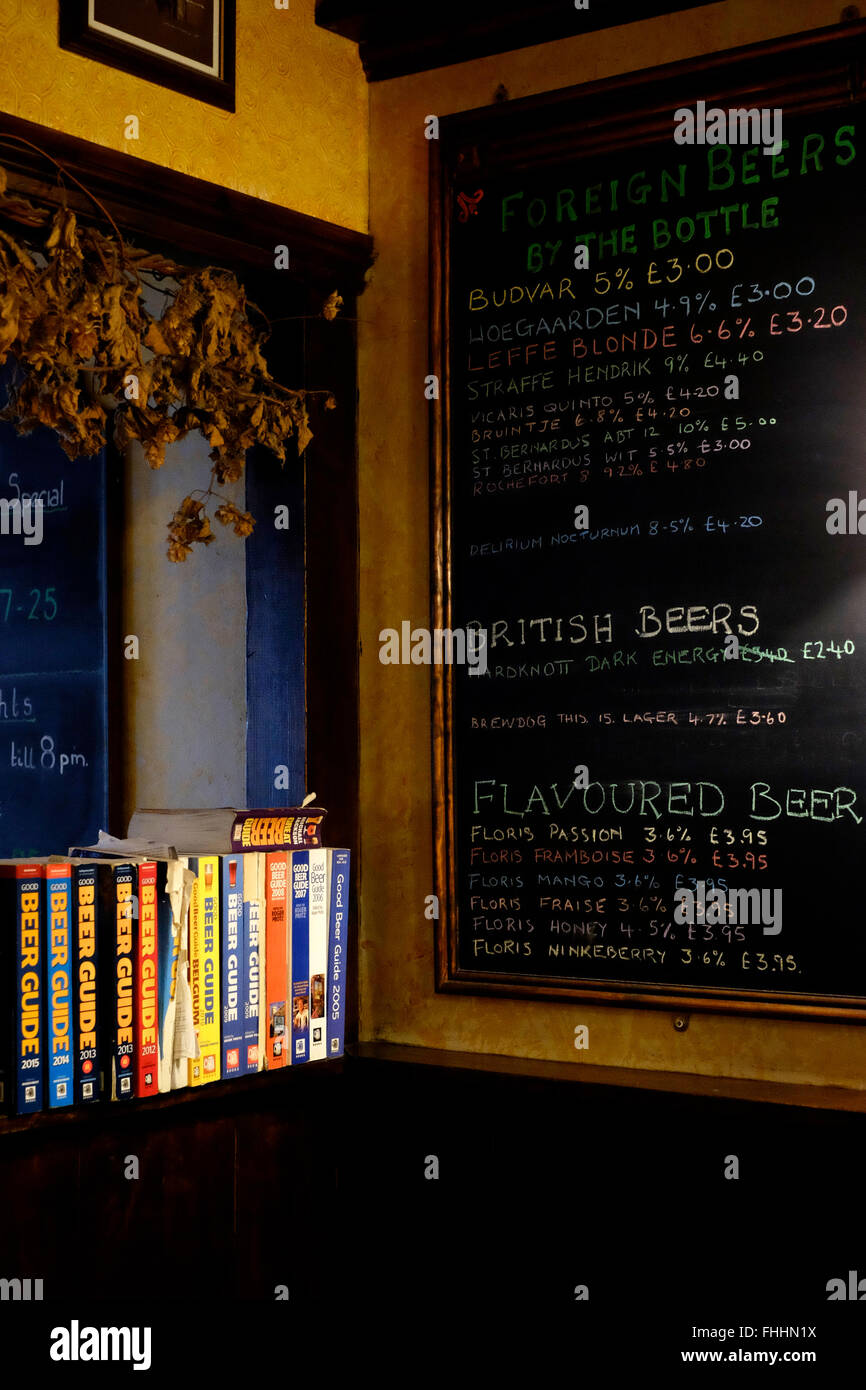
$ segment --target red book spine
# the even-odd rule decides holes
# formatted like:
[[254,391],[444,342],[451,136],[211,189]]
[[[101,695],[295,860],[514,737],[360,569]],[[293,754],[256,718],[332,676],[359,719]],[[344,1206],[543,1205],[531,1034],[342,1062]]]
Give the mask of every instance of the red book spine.
[[136,970],[137,1003],[136,1012],[136,1096],[144,1097],[158,1094],[159,1065],[158,1050],[158,993],[157,912],[157,863],[144,863],[139,866],[139,931]]
[[265,1063],[268,1070],[287,1065],[288,965],[289,855],[287,851],[273,851],[266,855],[266,996],[266,1054]]

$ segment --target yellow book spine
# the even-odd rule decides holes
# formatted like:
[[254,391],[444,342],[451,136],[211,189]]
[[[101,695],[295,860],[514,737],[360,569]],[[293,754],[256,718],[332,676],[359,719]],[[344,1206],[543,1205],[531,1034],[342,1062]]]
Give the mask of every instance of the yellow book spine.
[[[202,940],[201,881],[198,875],[192,887],[189,906],[189,919],[188,940],[190,993],[192,1004],[192,1023],[199,1041],[200,1054],[201,1053],[202,983]],[[188,1083],[191,1087],[203,1084],[202,1055],[197,1058],[188,1058]]]
[[221,963],[220,948],[220,855],[200,857],[198,883],[201,908],[201,1020],[199,1032],[200,1056],[203,1084],[219,1080],[221,1075],[221,1015],[220,992]]

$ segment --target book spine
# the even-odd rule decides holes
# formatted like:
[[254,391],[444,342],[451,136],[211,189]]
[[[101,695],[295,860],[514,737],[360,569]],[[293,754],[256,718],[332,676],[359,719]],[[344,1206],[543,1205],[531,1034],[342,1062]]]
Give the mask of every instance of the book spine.
[[197,1036],[193,1019],[191,964],[191,939],[192,899],[195,894],[197,860],[183,855],[178,861],[183,872],[175,885],[176,891],[174,895],[175,928],[177,932],[177,957],[174,972],[174,1008],[170,1010],[171,1044],[171,1090],[184,1089],[190,1082],[192,1045],[197,1046]]
[[266,1033],[267,1049],[265,1063],[269,1071],[286,1065],[287,1032],[289,908],[288,893],[289,853],[277,850],[266,855]]
[[24,1115],[41,1111],[43,1107],[43,1089],[45,1073],[45,1043],[43,1033],[44,973],[44,911],[43,874],[41,865],[19,866],[16,872],[16,933],[18,949],[16,1024],[16,1097],[18,1114]]
[[221,1078],[220,942],[220,855],[207,855],[200,859],[201,888],[201,930],[202,952],[200,1045],[203,1083],[211,1083]]
[[244,918],[243,889],[244,861],[242,856],[224,856],[221,862],[221,923],[223,936],[222,963],[222,1071],[225,1078],[237,1076],[242,1072],[242,1057],[244,1045],[246,976],[244,949]]
[[115,867],[115,901],[113,983],[113,1009],[110,1021],[111,1100],[130,1100],[134,1098],[135,1022],[135,963],[137,912],[137,871],[135,865],[123,864]]
[[202,993],[202,915],[200,870],[203,860],[197,857],[190,857],[189,866],[196,876],[192,889],[189,906],[189,980],[191,1000],[192,1024],[198,1041],[199,1055],[188,1060],[188,1084],[193,1087],[203,1083],[201,1047]]
[[236,816],[232,826],[230,844],[232,853],[242,853],[260,851],[286,850],[294,846],[303,847],[317,847],[321,845],[321,827],[325,812],[317,808],[311,808],[309,812],[271,810],[241,812]]
[[251,1073],[262,1069],[264,1058],[263,1036],[264,994],[266,984],[264,939],[265,931],[264,854],[257,853],[243,856],[243,948],[242,955],[243,977],[243,1045],[240,1070],[244,1073]]
[[329,921],[329,947],[328,951],[329,995],[327,1003],[328,1025],[328,1056],[333,1057],[343,1055],[344,1046],[347,955],[347,913],[350,866],[350,850],[334,850],[328,852],[332,855]]
[[290,964],[292,1015],[292,1045],[291,1062],[296,1065],[309,1061],[309,916],[310,906],[309,851],[292,851],[291,860],[291,878],[292,882]]
[[69,862],[45,866],[45,907],[47,924],[46,965],[47,984],[46,991],[48,1051],[48,1096],[50,1108],[61,1108],[72,1105],[74,1096],[73,1034],[72,1018],[73,998],[72,955],[72,871]]
[[98,981],[100,967],[99,926],[100,896],[96,865],[81,865],[74,870],[74,887],[76,911],[75,1006],[74,1012],[75,1032],[74,1063],[76,1101],[89,1104],[100,1099],[100,1071],[103,1064],[100,1045],[100,1010]]
[[309,850],[309,934],[310,1020],[309,1061],[322,1060],[327,1057],[325,1003],[328,948],[328,900],[330,885],[329,851],[325,849]]
[[168,864],[158,863],[157,868],[157,995],[158,1007],[157,1022],[158,1044],[158,1089],[161,1094],[171,1091],[171,1077],[174,1048],[174,1023],[176,1003],[176,987],[180,937],[179,925],[175,921],[171,895],[169,891],[169,873],[177,874],[177,865],[173,865],[170,871]]
[[16,884],[10,878],[0,875],[0,1113],[7,1114],[13,1109],[15,1099],[16,1053],[17,955],[17,934],[14,928]]
[[158,931],[157,900],[157,866],[154,861],[139,864],[139,927],[136,957],[136,1077],[135,1094],[140,1097],[156,1095],[159,1089]]

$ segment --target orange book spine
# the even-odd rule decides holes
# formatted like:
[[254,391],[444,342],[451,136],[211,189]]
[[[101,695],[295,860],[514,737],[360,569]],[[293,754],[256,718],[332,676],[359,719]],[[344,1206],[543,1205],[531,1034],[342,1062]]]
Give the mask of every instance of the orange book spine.
[[273,1069],[287,1065],[287,1030],[289,916],[289,853],[284,850],[267,853],[265,867],[266,889],[266,1028],[266,1069]]

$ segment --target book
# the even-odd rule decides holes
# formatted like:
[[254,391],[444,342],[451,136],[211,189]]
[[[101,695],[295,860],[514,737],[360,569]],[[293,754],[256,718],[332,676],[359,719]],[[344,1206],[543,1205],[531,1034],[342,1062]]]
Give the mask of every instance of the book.
[[289,932],[289,853],[285,851],[273,851],[266,854],[265,865],[266,910],[265,915],[266,969],[266,1043],[265,1064],[269,1071],[287,1065],[287,1027]]
[[[177,976],[180,953],[181,928],[184,894],[184,863],[178,861],[171,863],[157,863],[157,1018],[158,1062],[158,1091],[165,1094],[171,1090],[172,1065],[174,1053],[177,992]],[[186,892],[186,911],[190,892]]]
[[245,855],[243,863],[243,1001],[244,1041],[241,1069],[245,1074],[263,1069],[266,1048],[264,995],[266,979],[265,932],[265,853],[258,852]]
[[291,1063],[297,1065],[309,1061],[309,937],[310,881],[309,851],[302,850],[291,853],[291,897],[290,960],[291,1032]]
[[136,1009],[135,1094],[141,1098],[159,1093],[159,1034],[157,864],[151,861],[138,865],[139,893],[139,927],[136,954]]
[[43,1108],[95,1102],[104,1094],[121,1101],[212,1079],[341,1055],[344,1044],[346,941],[350,852],[322,848],[159,860],[71,859],[63,856],[0,862],[0,988],[5,1006],[0,1012],[0,1106],[25,1114]]
[[43,867],[39,862],[6,860],[0,863],[0,931],[3,938],[5,1049],[2,1084],[4,1107],[25,1116],[42,1110],[46,1066],[43,1027],[44,977]]
[[183,856],[179,861],[182,883],[175,881],[172,894],[173,915],[178,931],[178,950],[175,974],[175,997],[172,1024],[172,1046],[170,1066],[171,1090],[186,1088],[189,1082],[191,1060],[199,1058],[199,1043],[195,1026],[191,984],[190,955],[190,929],[193,901],[196,890],[197,874],[191,859]]
[[138,918],[138,870],[135,864],[113,865],[114,885],[113,917],[106,924],[106,941],[109,948],[104,952],[107,968],[104,977],[106,996],[105,1018],[107,1042],[106,1047],[106,1063],[109,1069],[109,1083],[107,1087],[111,1100],[126,1101],[135,1098],[135,959]]
[[195,1036],[195,1055],[188,1059],[188,1072],[187,1081],[190,1086],[202,1085],[200,1032],[202,1008],[202,935],[201,882],[198,856],[190,856],[189,867],[195,875],[189,904],[188,925],[188,947],[189,981],[191,1004],[191,1021]]
[[73,1028],[73,995],[72,868],[70,862],[47,864],[44,869],[46,925],[47,929],[45,962],[46,976],[46,1023],[48,1099],[50,1109],[72,1106],[74,1096]]
[[330,887],[330,859],[333,852],[326,849],[312,849],[308,852],[309,862],[309,1061],[324,1060],[327,1056],[327,1027],[325,1013],[325,1002],[329,928],[328,911],[328,899]]
[[219,903],[219,855],[201,855],[190,858],[190,866],[197,874],[190,905],[190,981],[193,1011],[193,1023],[198,1039],[199,1055],[189,1061],[189,1085],[201,1085],[220,1078],[220,1030]]
[[[296,846],[319,846],[321,842],[321,825],[327,811],[307,803],[300,807],[241,810],[226,807],[203,810],[136,810],[129,822],[127,841],[113,841],[117,853],[127,852],[133,844],[138,844],[142,853],[148,854],[148,846],[159,845],[167,847],[179,855],[243,853]],[[99,847],[111,850],[111,838],[100,832]]]
[[235,855],[222,858],[220,870],[221,887],[222,971],[222,1018],[221,1041],[222,1073],[226,1078],[241,1074],[244,1042],[244,1008],[245,986],[243,882],[244,878],[245,856]]
[[304,808],[297,808],[270,810],[249,810],[236,813],[230,832],[232,851],[237,853],[274,848],[289,848],[297,846],[316,847],[321,846],[321,825],[326,813],[323,809],[310,806]]
[[202,1063],[202,1076],[204,1084],[219,1080],[221,1075],[220,942],[220,856],[208,855],[200,858],[200,871],[203,875],[202,896],[202,1005],[199,1035]]
[[346,983],[347,916],[350,864],[350,850],[332,850],[331,855],[331,885],[329,897],[329,941],[328,960],[329,980],[328,984],[329,996],[327,1003],[328,1019],[328,1056],[333,1057],[342,1055],[344,1050]]
[[113,866],[103,862],[73,861],[76,948],[74,953],[75,1029],[73,1053],[76,1103],[95,1103],[101,1098],[105,1065],[101,987],[101,973],[110,967],[112,955],[104,949],[108,923],[113,921],[115,891]]

